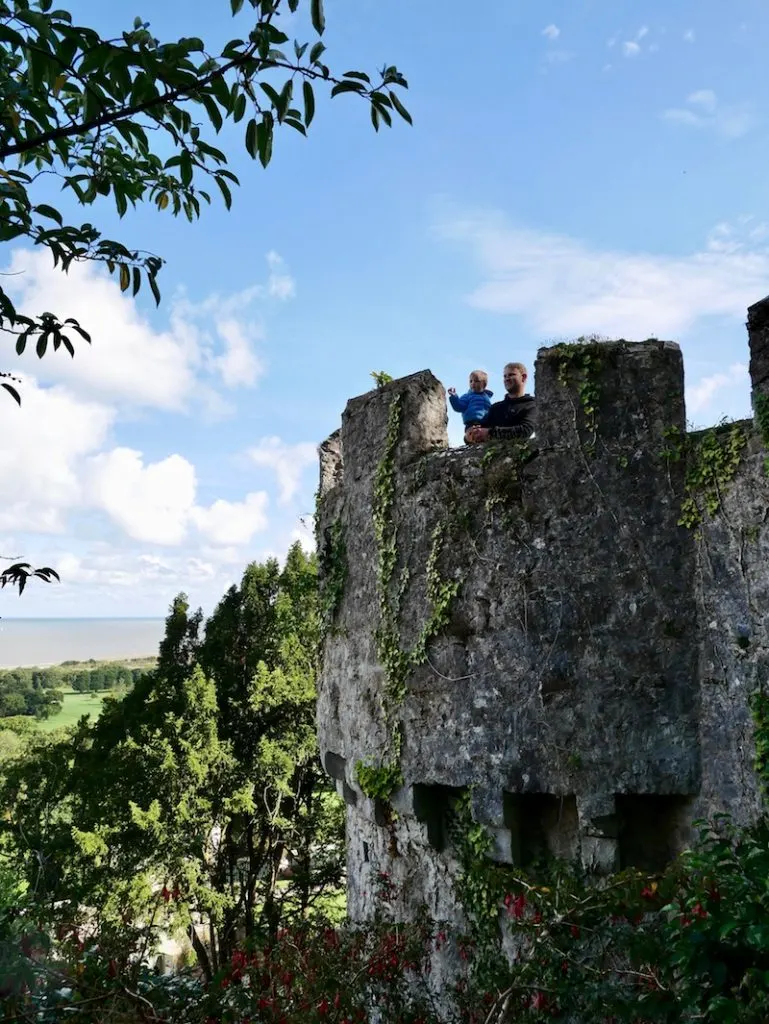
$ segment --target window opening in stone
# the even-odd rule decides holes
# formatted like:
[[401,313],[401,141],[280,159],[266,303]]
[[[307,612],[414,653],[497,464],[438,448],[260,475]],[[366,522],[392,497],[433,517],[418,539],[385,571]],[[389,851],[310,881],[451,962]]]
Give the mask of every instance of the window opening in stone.
[[642,871],[655,872],[663,870],[687,844],[691,816],[689,812],[692,797],[680,795],[637,794],[617,794],[616,807],[619,829],[618,837],[620,869],[634,867]]
[[362,845],[363,859],[364,863],[368,863],[370,858],[369,851],[369,844],[363,840]]
[[324,760],[324,766],[327,773],[331,778],[341,781],[345,779],[345,775],[346,759],[340,755],[327,750]]
[[557,859],[570,863],[577,859],[579,852],[579,835],[576,799],[574,795],[557,795],[542,793],[530,793],[518,794],[503,792],[503,811],[505,827],[510,831],[511,851],[513,863],[530,869],[553,859]]
[[428,841],[433,848],[440,852],[446,849],[459,826],[454,811],[454,807],[463,790],[459,788],[440,785],[431,785],[415,784],[413,788],[413,805],[416,818],[426,825]]

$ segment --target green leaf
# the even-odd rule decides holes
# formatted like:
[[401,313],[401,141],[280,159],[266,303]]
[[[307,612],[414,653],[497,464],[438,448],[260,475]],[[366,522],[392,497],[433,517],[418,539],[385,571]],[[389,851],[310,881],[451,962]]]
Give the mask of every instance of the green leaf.
[[11,385],[6,383],[2,383],[2,387],[11,395],[20,407],[21,404],[21,399],[17,390]]
[[120,264],[120,286],[121,292],[125,292],[129,288],[131,281],[130,271],[128,266],[124,264]]
[[257,157],[257,124],[254,118],[251,118],[247,126],[245,140],[246,149],[249,155],[254,159]]
[[272,155],[273,133],[273,125],[272,118],[266,115],[257,127],[257,145],[259,158],[262,166],[266,168],[270,161]]
[[247,103],[246,94],[240,93],[234,103],[232,118],[235,123],[239,122],[243,117],[245,115]]
[[353,92],[361,94],[365,91],[365,87],[360,83],[349,81],[343,81],[335,84],[331,91],[331,96],[333,97],[342,93]]
[[139,268],[135,266],[133,269],[133,289],[132,293],[135,298],[140,289],[141,285],[141,274]]
[[389,96],[394,108],[404,121],[405,120],[409,125],[413,125],[413,121],[409,112],[402,103],[395,92],[389,90]]
[[206,109],[209,119],[217,133],[221,130],[223,119],[216,102],[210,94],[203,94],[202,98],[202,102]]
[[237,14],[242,8],[245,0],[230,0],[231,8],[233,16]]
[[305,80],[303,83],[303,92],[305,124],[308,128],[314,118],[315,108],[315,101],[313,89],[309,81]]
[[311,0],[311,19],[313,27],[319,35],[323,34],[325,27],[325,17],[323,7],[323,0]]
[[184,187],[189,187],[192,182],[193,174],[193,170],[192,163],[189,151],[185,149],[181,154],[179,169],[180,171],[180,179]]
[[220,177],[218,175],[215,179],[224,199],[225,205],[228,210],[231,208],[232,202],[232,196],[231,191],[225,181]]
[[34,211],[42,216],[55,220],[61,227],[63,224],[63,218],[59,211],[49,205],[41,204],[34,207]]
[[159,305],[161,297],[155,276],[151,274],[148,277],[148,282],[151,290],[156,302],[156,305]]
[[325,45],[319,41],[312,46],[309,56],[310,63],[313,64],[317,62],[326,49]]
[[371,82],[370,77],[366,73],[355,71],[348,71],[343,74],[343,78],[352,79],[358,79],[366,83],[370,84]]

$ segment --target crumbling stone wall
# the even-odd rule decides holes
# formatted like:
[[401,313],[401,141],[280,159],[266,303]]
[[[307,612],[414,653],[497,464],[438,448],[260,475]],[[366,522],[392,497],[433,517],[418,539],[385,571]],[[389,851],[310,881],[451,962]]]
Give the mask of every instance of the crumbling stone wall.
[[[652,340],[540,349],[535,369],[541,425],[533,442],[447,450],[445,388],[426,370],[349,401],[339,431],[322,447],[318,534],[327,621],[317,707],[321,754],[348,805],[348,911],[360,921],[374,914],[377,873],[388,871],[399,895],[392,914],[406,917],[423,904],[436,920],[462,917],[453,887],[452,799],[469,790],[473,815],[492,834],[496,859],[523,864],[545,849],[602,874],[628,865],[656,869],[682,848],[697,817],[726,809],[745,822],[759,810],[748,696],[767,679],[769,583],[768,485],[761,432],[751,421],[741,425],[739,442],[704,497],[695,490],[697,448],[686,435],[681,353],[674,343]],[[751,369],[769,360],[769,332],[762,325],[751,333]],[[680,526],[683,506],[697,522]]]

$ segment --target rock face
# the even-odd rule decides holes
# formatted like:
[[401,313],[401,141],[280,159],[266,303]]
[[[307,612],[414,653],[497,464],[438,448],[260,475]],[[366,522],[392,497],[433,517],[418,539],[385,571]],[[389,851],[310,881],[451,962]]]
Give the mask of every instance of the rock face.
[[[629,866],[659,868],[688,842],[693,820],[722,810],[749,822],[760,808],[748,695],[766,683],[769,660],[769,489],[761,431],[752,421],[686,435],[681,354],[677,344],[652,340],[561,346],[540,350],[535,368],[540,427],[534,440],[447,450],[445,388],[426,370],[349,401],[338,432],[322,447],[318,534],[327,623],[319,688],[318,727],[322,758],[348,804],[348,906],[352,919],[365,920],[375,912],[377,873],[388,872],[399,894],[391,913],[407,918],[422,905],[438,920],[462,917],[453,889],[452,802],[468,791],[474,819],[490,830],[497,860],[524,865],[544,850],[582,863],[599,874]],[[752,306],[751,372],[755,387],[767,389],[769,318]]]

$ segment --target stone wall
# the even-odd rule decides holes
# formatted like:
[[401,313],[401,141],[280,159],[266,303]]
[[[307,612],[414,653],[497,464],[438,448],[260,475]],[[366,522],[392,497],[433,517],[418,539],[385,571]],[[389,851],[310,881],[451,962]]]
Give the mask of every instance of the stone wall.
[[[733,444],[713,486],[695,487],[698,437],[686,437],[681,353],[674,343],[651,340],[540,349],[535,370],[540,422],[534,441],[451,450],[447,448],[445,390],[428,370],[391,383],[348,402],[339,431],[322,446],[318,536],[327,618],[318,706],[319,741],[324,762],[348,804],[348,908],[354,920],[374,914],[377,873],[387,871],[399,892],[396,917],[424,904],[435,918],[456,919],[461,913],[453,892],[452,802],[460,792],[470,792],[474,819],[489,828],[498,860],[522,864],[546,850],[602,873],[631,865],[655,870],[687,842],[694,819],[724,809],[746,822],[758,812],[748,695],[766,682],[769,651],[769,489],[760,434],[750,421],[706,435],[705,452]],[[752,306],[751,364],[754,386],[767,387],[768,330]],[[395,791],[367,797],[360,782],[359,764],[401,774]],[[683,507],[696,522],[679,526]]]

